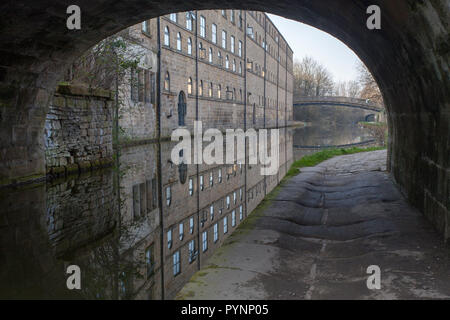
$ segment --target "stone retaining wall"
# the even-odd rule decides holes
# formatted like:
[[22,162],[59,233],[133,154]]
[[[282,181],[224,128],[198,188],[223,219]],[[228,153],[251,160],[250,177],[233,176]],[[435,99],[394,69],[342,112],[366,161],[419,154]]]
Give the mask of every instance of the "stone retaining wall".
[[46,169],[47,174],[58,175],[87,170],[108,165],[112,162],[113,150],[112,144],[113,112],[113,101],[111,92],[102,90],[92,90],[79,86],[59,85],[50,104],[46,118],[44,134]]

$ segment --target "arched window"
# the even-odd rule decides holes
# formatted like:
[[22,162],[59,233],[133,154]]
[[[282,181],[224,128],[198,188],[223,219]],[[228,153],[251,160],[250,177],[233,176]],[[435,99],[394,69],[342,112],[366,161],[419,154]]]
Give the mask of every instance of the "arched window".
[[180,51],[182,50],[182,41],[181,34],[182,33],[178,32],[177,37],[177,50]]
[[229,69],[229,58],[227,54],[225,64],[226,69]]
[[169,91],[170,91],[170,77],[169,72],[166,72],[164,83],[164,90]]
[[217,94],[219,99],[221,99],[221,86],[219,83],[218,88]]
[[220,51],[218,51],[218,63],[221,67],[223,65],[222,56]]
[[212,48],[209,48],[209,62],[212,63],[213,61],[213,52]]
[[233,63],[232,68],[233,72],[236,72],[236,60],[233,60]]
[[209,85],[209,88],[208,93],[209,97],[213,97],[213,86],[212,81]]
[[170,46],[170,34],[169,29],[166,25],[164,33],[164,45],[166,46]]
[[202,96],[203,94],[203,81],[201,80],[200,79],[198,91],[199,96]]
[[188,94],[192,94],[192,79],[193,78],[189,77],[188,82]]
[[187,44],[188,46],[188,54],[191,55],[192,55],[192,42],[191,38],[188,38]]

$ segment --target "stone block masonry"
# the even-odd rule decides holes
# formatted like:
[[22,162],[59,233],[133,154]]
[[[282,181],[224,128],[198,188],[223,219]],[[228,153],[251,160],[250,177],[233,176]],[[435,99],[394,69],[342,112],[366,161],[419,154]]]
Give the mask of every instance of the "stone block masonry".
[[113,127],[113,101],[111,92],[103,90],[92,90],[84,87],[71,85],[59,85],[50,104],[45,123],[44,135],[45,149],[46,171],[48,175],[55,176],[84,171],[110,165],[113,159],[112,131]]

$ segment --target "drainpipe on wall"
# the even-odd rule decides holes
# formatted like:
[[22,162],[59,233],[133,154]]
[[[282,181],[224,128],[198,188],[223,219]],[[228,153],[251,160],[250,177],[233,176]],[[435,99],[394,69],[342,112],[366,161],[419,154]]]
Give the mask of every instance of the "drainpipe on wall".
[[[244,130],[246,133],[247,127],[247,102],[248,98],[247,89],[247,15],[248,13],[245,9],[244,14],[244,23],[243,27],[244,35],[244,65],[243,63],[244,69]],[[244,185],[244,217],[247,217],[248,211],[247,206],[248,202],[247,193],[247,163],[248,151],[246,146],[245,148],[244,167],[244,180],[245,178]],[[245,146],[248,144],[245,142]]]
[[158,192],[158,203],[160,215],[160,253],[161,285],[161,299],[164,300],[165,299],[164,280],[164,224],[163,205],[162,174],[162,166],[161,143],[161,20],[159,16],[157,19],[157,45],[158,49],[157,54],[157,75],[156,84],[157,98],[156,105],[157,103],[156,113],[157,145],[157,170]]
[[[199,98],[198,94],[199,84],[199,73],[198,54],[199,50],[198,45],[198,22],[197,15],[198,17],[198,12],[196,9],[195,14],[195,45],[196,49],[195,60],[195,77],[196,81],[195,84],[196,88],[195,93],[195,97],[196,113],[195,118],[197,122],[199,119]],[[201,261],[200,255],[201,257],[200,243],[201,245],[200,238],[200,197],[199,168],[199,164],[196,164],[197,198],[197,242],[198,250],[197,261],[198,271],[201,267]]]

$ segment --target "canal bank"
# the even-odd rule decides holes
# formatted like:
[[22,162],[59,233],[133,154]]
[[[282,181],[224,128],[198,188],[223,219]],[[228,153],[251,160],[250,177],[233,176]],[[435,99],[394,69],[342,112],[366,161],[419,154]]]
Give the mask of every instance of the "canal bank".
[[[399,299],[450,298],[450,256],[446,246],[420,212],[410,207],[394,185],[386,171],[386,150],[336,157],[310,168],[303,168],[301,173],[283,184],[274,197],[248,224],[240,226],[207,263],[178,294],[178,299]],[[369,290],[366,285],[368,276],[366,268],[377,264],[381,270],[381,290]]]

